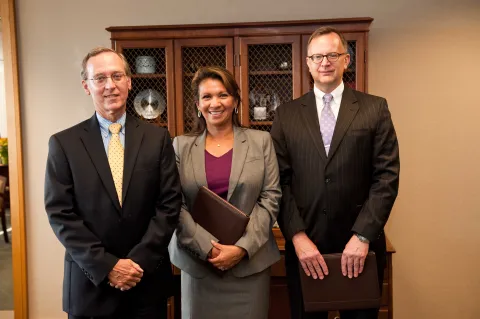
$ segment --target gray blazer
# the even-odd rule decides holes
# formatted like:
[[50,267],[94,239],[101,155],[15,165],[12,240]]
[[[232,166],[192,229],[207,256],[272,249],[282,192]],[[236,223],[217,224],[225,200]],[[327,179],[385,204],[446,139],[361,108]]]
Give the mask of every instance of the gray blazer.
[[[243,248],[247,251],[247,256],[231,270],[235,277],[244,277],[260,272],[279,260],[280,256],[275,239],[271,230],[278,214],[281,192],[277,159],[271,138],[269,133],[256,130],[234,127],[234,140],[232,164],[227,198],[229,202],[250,216],[250,221],[243,236],[237,241],[236,245]],[[202,278],[212,271],[212,266],[208,265],[207,256],[212,247],[211,240],[218,241],[215,237],[195,222],[189,213],[200,187],[207,186],[207,182],[205,170],[205,142],[206,132],[198,136],[179,136],[174,139],[173,143],[182,184],[183,204],[180,216],[180,222],[170,243],[169,250],[171,261],[174,265],[196,278]]]

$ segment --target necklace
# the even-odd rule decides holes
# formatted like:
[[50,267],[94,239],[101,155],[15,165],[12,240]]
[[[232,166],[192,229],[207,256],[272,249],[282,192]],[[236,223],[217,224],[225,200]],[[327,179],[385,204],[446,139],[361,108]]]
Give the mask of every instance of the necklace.
[[[217,141],[214,139],[212,135],[210,135],[211,140],[215,143],[216,143],[216,146],[219,147],[222,145]],[[230,138],[230,134],[225,136],[224,137],[224,141],[227,140],[231,139]]]

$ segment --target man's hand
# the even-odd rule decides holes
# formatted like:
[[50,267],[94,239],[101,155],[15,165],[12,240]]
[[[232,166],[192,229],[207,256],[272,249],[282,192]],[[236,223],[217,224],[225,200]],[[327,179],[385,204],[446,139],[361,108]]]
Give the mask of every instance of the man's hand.
[[292,241],[294,245],[297,256],[300,262],[303,269],[307,276],[311,276],[315,279],[324,279],[324,275],[328,275],[328,268],[322,256],[316,246],[308,237],[304,232],[299,232],[293,236]]
[[349,277],[349,278],[356,277],[363,272],[365,260],[369,250],[369,244],[361,242],[356,235],[353,235],[347,244],[343,252],[341,260],[341,264],[342,274]]
[[136,286],[136,285],[141,279],[143,275],[143,269],[137,264],[130,259],[120,259],[111,271],[108,276],[110,286],[114,287],[123,291],[128,290]]
[[246,251],[242,248],[234,245],[223,245],[216,242],[212,241],[213,248],[212,249],[212,257],[214,258],[209,258],[208,261],[217,268],[223,271],[227,270],[233,267],[240,262],[242,258],[246,255]]

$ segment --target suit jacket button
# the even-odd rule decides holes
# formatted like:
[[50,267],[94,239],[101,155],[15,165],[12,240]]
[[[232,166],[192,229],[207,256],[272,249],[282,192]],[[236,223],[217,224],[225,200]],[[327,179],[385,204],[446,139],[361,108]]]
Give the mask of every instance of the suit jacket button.
[[328,184],[331,180],[332,179],[326,178],[325,180],[325,184],[326,182]]
[[325,210],[324,208],[322,211],[323,214],[326,214],[327,212],[326,208]]

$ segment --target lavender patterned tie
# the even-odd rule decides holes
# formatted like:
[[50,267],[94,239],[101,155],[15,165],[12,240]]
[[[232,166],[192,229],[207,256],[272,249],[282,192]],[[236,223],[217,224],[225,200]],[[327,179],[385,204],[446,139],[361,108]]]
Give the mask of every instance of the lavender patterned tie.
[[330,103],[334,97],[330,94],[325,94],[323,97],[324,106],[321,113],[320,124],[320,128],[325,148],[326,154],[328,155],[333,134],[336,122],[336,120],[330,105]]

